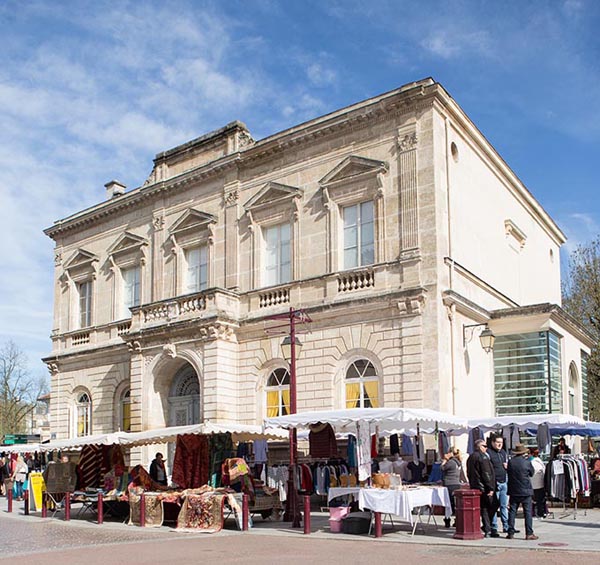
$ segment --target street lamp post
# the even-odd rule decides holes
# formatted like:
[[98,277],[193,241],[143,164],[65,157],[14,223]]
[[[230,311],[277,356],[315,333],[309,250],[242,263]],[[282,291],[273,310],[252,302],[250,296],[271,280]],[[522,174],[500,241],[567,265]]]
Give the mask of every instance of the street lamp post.
[[[294,415],[297,411],[296,358],[300,351],[302,345],[296,335],[296,323],[299,319],[302,322],[309,322],[310,318],[302,311],[291,308],[288,313],[274,316],[270,319],[285,319],[289,321],[289,333],[284,339],[281,345],[284,357],[289,360],[290,366],[290,400],[289,413]],[[292,522],[292,527],[297,528],[301,527],[301,520],[298,502],[298,496],[296,488],[297,456],[297,433],[296,428],[291,428],[289,441],[290,447],[290,460],[288,482],[288,494],[286,502],[286,507],[283,520]]]

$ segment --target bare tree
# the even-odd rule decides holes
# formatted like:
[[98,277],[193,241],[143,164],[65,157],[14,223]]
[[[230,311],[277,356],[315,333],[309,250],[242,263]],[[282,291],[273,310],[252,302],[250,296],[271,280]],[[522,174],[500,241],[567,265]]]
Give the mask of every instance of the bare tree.
[[25,354],[14,342],[8,341],[0,348],[0,435],[20,433],[25,430],[27,418],[34,408],[38,397],[47,389],[47,385],[43,377],[35,378],[28,372]]
[[563,287],[563,307],[586,328],[595,337],[595,343],[591,350],[591,354],[588,364],[588,392],[590,419],[600,420],[600,349],[598,341],[600,334],[600,237],[588,244],[578,246],[569,259],[569,272]]

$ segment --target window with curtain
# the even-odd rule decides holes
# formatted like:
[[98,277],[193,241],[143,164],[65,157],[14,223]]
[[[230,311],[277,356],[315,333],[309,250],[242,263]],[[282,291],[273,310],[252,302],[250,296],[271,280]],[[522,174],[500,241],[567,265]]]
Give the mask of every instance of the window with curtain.
[[345,383],[345,388],[346,408],[375,408],[379,407],[379,378],[374,366],[370,361],[364,359],[360,359],[351,363],[346,372]]
[[280,368],[273,371],[269,376],[267,381],[266,392],[267,417],[274,417],[283,416],[289,414],[290,402],[290,376],[288,370],[284,368]]
[[199,292],[207,288],[208,284],[208,248],[205,244],[197,247],[191,248],[185,251],[186,270],[185,283],[185,292],[190,293]]
[[92,281],[88,280],[77,284],[79,313],[79,328],[85,328],[91,326],[92,308]]
[[127,318],[131,317],[130,307],[140,306],[140,266],[135,266],[133,267],[122,270],[123,286],[123,310],[122,314],[123,318]]
[[375,263],[374,242],[374,212],[373,201],[367,201],[355,205],[349,206],[343,208],[343,215],[344,233],[343,237],[344,247],[344,267],[345,269],[369,265]]
[[569,414],[576,415],[577,411],[577,391],[578,387],[577,378],[577,371],[574,363],[571,363],[569,370],[568,402],[568,406]]
[[121,395],[120,400],[120,431],[131,432],[131,394],[130,389],[125,389]]
[[289,222],[269,227],[264,229],[265,252],[264,271],[264,286],[283,284],[290,281],[291,277],[291,231]]
[[90,397],[86,392],[78,393],[76,405],[76,431],[77,437],[80,437],[90,435],[91,431],[91,401]]

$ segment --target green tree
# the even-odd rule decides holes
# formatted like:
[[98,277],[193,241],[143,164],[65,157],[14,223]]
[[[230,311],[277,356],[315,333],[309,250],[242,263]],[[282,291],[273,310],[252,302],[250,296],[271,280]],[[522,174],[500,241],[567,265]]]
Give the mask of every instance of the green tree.
[[563,308],[583,325],[594,337],[595,343],[591,350],[591,354],[588,364],[588,382],[589,416],[591,420],[600,421],[600,349],[598,340],[600,336],[600,237],[590,243],[578,246],[569,258],[569,272],[563,287]]
[[7,341],[0,349],[0,436],[25,432],[27,420],[35,406],[37,399],[47,388],[44,378],[35,378],[27,370],[26,358],[22,350],[12,341]]

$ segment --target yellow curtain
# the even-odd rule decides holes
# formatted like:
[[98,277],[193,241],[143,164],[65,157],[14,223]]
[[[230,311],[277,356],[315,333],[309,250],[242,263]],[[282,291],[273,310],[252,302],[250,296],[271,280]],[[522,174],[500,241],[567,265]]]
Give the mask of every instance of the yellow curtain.
[[360,383],[346,383],[346,408],[355,408],[359,406],[360,396]]
[[365,396],[369,398],[371,407],[375,408],[379,408],[378,397],[378,381],[371,381],[369,382],[364,382]]
[[279,396],[278,391],[267,391],[267,417],[275,417],[279,416]]
[[131,431],[131,406],[129,402],[124,402],[122,406],[122,431],[128,432]]
[[284,410],[285,415],[286,414],[290,414],[290,392],[289,388],[281,390]]

